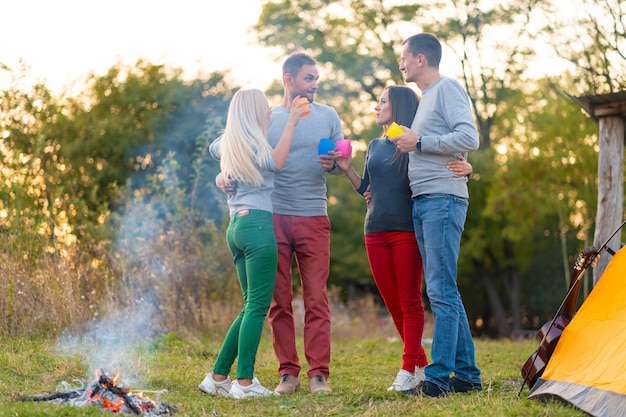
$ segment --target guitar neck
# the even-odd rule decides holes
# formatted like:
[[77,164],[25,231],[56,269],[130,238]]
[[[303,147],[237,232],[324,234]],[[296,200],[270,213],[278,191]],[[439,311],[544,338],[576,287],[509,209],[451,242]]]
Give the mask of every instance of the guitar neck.
[[569,321],[572,319],[576,311],[576,307],[580,288],[582,281],[583,270],[579,275],[571,281],[570,286],[567,297],[564,303],[563,308],[561,315]]
[[597,253],[595,247],[585,248],[579,255],[574,267],[567,296],[563,304],[561,315],[569,321],[572,319],[575,313],[577,301],[581,284],[583,280],[583,276],[587,268]]

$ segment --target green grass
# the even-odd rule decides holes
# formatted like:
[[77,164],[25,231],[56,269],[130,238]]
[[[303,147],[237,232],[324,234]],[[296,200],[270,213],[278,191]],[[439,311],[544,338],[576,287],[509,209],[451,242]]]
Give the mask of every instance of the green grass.
[[[291,396],[241,400],[207,396],[196,388],[213,363],[221,341],[219,337],[190,340],[181,340],[174,335],[166,335],[136,354],[136,369],[130,370],[140,385],[131,388],[147,390],[168,390],[161,397],[162,401],[179,408],[176,416],[425,416],[550,416],[558,417],[587,416],[580,411],[560,403],[546,403],[527,399],[527,388],[518,396],[521,386],[520,367],[536,348],[535,341],[519,343],[508,341],[476,340],[477,360],[483,374],[484,390],[480,393],[454,394],[438,399],[423,398],[391,394],[386,391],[400,366],[401,343],[384,338],[334,340],[330,382],[333,394],[311,395],[305,385],[301,392]],[[54,352],[54,341],[25,339],[0,340],[0,417],[17,416],[110,416],[115,414],[92,407],[82,408],[39,402],[15,402],[16,395],[40,394],[55,391],[59,382],[79,380],[89,382],[88,367],[80,358],[64,356]],[[275,362],[269,338],[265,334],[259,350],[256,375],[265,386],[273,388],[278,381]],[[123,384],[125,374],[123,369],[121,379]],[[304,370],[301,376],[305,382]]]

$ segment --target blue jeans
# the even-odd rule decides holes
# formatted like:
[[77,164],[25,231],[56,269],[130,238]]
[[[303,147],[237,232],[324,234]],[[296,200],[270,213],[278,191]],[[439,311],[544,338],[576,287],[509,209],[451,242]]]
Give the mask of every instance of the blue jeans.
[[437,385],[445,390],[449,390],[449,379],[452,373],[458,379],[466,382],[481,383],[480,370],[475,363],[475,350],[465,309],[457,285],[457,263],[459,255],[461,235],[464,228],[468,207],[468,199],[448,194],[427,194],[413,198],[413,217],[416,236],[423,260],[426,289],[434,319],[434,330],[430,364],[425,368],[426,380]]

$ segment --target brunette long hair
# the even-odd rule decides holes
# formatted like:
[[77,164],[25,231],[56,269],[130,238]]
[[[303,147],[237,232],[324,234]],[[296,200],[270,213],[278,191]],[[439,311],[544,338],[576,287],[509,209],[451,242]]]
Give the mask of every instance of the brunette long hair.
[[[415,117],[419,102],[417,95],[414,90],[404,86],[389,86],[384,89],[388,91],[389,101],[391,106],[392,120],[393,121],[400,125],[410,127]],[[407,153],[403,153],[396,148],[396,150],[389,162],[390,165],[399,160],[401,161],[400,167],[407,165],[408,155]]]

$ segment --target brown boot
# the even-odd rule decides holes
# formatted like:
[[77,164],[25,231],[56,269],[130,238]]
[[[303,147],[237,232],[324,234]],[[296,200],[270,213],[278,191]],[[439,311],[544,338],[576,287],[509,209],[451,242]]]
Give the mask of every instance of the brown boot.
[[301,383],[298,377],[289,374],[285,374],[281,376],[281,381],[279,385],[275,388],[274,392],[275,392],[281,395],[288,395],[293,394],[301,390]]
[[309,386],[311,393],[331,393],[332,391],[328,385],[327,381],[324,377],[320,375],[316,375],[309,380]]

